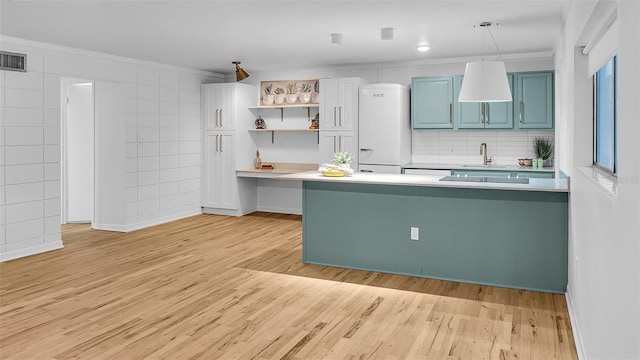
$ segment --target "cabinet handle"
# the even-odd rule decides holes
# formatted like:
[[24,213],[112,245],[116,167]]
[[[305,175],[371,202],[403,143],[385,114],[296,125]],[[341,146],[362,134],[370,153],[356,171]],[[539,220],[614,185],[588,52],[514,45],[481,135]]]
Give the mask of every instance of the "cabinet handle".
[[371,170],[360,170],[360,172],[373,173],[373,171]]
[[333,136],[333,151],[335,154],[336,150],[336,136]]
[[219,147],[219,141],[218,139],[219,135],[216,135],[215,146],[215,151],[216,153],[220,151],[218,149]]
[[[218,127],[218,123],[219,109],[216,109],[215,122],[215,126],[213,127]],[[217,151],[217,146],[216,149]]]
[[222,122],[222,113],[223,109],[220,109],[220,113],[219,111],[220,116],[219,127],[222,127],[223,123]]
[[523,103],[521,100],[518,105],[519,119],[519,121],[522,125],[523,121],[523,113],[522,109],[523,107]]
[[334,127],[336,127],[336,107],[333,107],[333,113]]
[[342,127],[342,108],[340,105],[339,110],[339,126]]
[[220,135],[220,152],[223,152],[223,137],[224,136]]
[[453,105],[454,104],[450,103],[449,112],[449,116],[450,124],[454,123],[453,122]]
[[490,105],[489,103],[485,103],[485,116],[486,124],[490,124]]
[[338,145],[339,143],[339,151],[342,151],[342,135],[340,135],[338,139],[339,140]]
[[485,122],[485,108],[484,104],[485,104],[483,101],[481,104],[480,102],[481,108],[481,123],[484,124]]

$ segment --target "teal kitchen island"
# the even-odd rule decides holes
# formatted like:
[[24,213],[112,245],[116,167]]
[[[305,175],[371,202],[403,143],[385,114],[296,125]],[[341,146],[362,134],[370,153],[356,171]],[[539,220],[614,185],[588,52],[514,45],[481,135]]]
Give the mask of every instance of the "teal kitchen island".
[[567,284],[568,212],[568,200],[569,192],[567,179],[527,179],[528,183],[480,182],[471,182],[464,178],[459,181],[439,181],[443,176],[360,173],[345,177],[325,177],[314,171],[281,176],[280,179],[302,180],[303,184],[303,262],[308,263],[488,285],[565,294]]

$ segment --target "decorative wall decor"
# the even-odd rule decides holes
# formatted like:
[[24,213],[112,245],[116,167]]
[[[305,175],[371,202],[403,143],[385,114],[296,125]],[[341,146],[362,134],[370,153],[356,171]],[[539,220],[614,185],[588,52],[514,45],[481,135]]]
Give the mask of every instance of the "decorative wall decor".
[[317,105],[319,102],[319,79],[308,79],[306,80],[284,80],[262,81],[260,87],[260,106],[301,105],[309,104],[310,105]]

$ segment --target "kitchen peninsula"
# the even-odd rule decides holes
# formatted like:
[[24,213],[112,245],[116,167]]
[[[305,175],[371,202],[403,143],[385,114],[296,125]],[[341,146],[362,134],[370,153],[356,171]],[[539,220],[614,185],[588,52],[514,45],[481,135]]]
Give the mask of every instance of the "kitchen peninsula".
[[443,176],[357,173],[350,177],[330,178],[312,171],[280,176],[279,179],[301,180],[303,184],[303,262],[309,263],[481,284],[558,293],[565,293],[567,283],[568,209],[568,179],[549,179],[527,178],[527,183],[508,182],[497,178],[460,179],[465,181],[439,181]]

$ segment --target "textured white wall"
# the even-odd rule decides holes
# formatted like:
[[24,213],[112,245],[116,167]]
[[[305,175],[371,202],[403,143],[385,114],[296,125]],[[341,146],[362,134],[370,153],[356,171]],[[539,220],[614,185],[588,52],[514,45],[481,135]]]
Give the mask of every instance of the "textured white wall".
[[201,143],[200,86],[201,82],[216,82],[222,80],[220,76],[212,74],[27,41],[4,36],[0,49],[28,54],[28,73],[0,71],[0,183],[0,261],[62,247],[60,235],[60,77],[69,77],[103,81],[118,85],[124,99],[123,108],[116,111],[124,115],[124,126],[121,144],[114,152],[122,151],[122,221],[113,227],[117,230],[130,230],[168,221],[200,212]]

